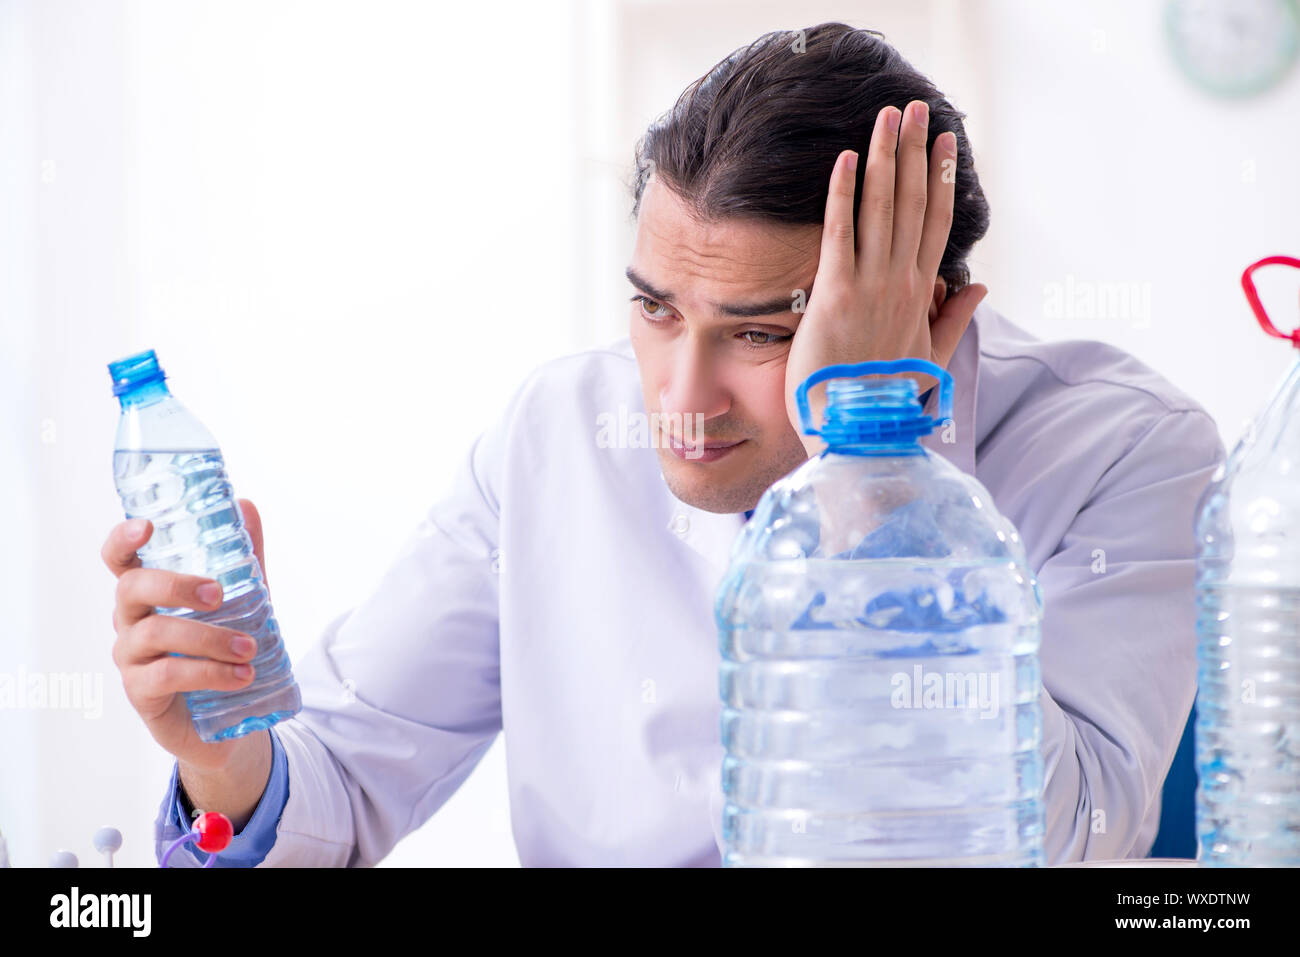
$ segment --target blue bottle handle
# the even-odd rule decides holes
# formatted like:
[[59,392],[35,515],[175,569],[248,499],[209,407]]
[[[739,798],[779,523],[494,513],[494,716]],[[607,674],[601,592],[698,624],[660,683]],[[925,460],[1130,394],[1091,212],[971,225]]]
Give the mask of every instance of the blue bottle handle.
[[953,381],[951,374],[937,364],[917,358],[907,358],[893,361],[873,361],[854,364],[842,364],[825,367],[812,374],[796,389],[796,397],[803,433],[810,435],[820,435],[819,430],[813,428],[807,394],[811,387],[829,378],[852,378],[870,374],[888,374],[911,371],[927,374],[939,379],[939,415],[935,422],[940,423],[952,417]]

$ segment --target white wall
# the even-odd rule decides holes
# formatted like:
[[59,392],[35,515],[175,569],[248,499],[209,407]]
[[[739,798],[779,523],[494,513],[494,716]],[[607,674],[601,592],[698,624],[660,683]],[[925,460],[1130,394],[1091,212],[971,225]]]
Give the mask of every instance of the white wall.
[[[761,32],[838,19],[879,29],[963,109],[993,213],[993,229],[972,260],[973,278],[990,286],[992,305],[1040,336],[1103,338],[1135,353],[1202,401],[1232,439],[1293,355],[1256,330],[1236,282],[1243,266],[1269,253],[1296,254],[1299,75],[1260,99],[1220,104],[1195,91],[1175,71],[1161,44],[1158,2],[724,3],[578,0],[497,4],[0,1],[0,516],[8,536],[0,567],[8,631],[0,641],[0,670],[93,671],[105,678],[102,718],[53,711],[0,711],[0,824],[16,864],[41,864],[60,846],[94,864],[89,837],[104,822],[125,831],[121,864],[149,865],[151,826],[170,765],[128,706],[110,657],[113,580],[98,558],[104,535],[121,516],[109,469],[116,414],[104,363],[142,348],[157,348],[174,390],[221,439],[238,493],[256,501],[264,518],[272,596],[291,654],[301,655],[331,618],[362,598],[449,478],[451,468],[527,369],[546,358],[623,335],[627,291],[621,274],[632,242],[625,188],[636,135],[706,68]],[[514,864],[500,741],[457,795],[385,863]],[[1152,310],[1146,320],[1050,318],[1045,291],[1070,274],[1076,281],[1150,283]],[[1260,280],[1281,325],[1298,325],[1293,277]]]
[[[473,438],[533,364],[587,344],[576,278],[574,28],[569,5],[512,4],[485,19],[483,9],[426,4],[64,2],[4,4],[4,111],[6,187],[5,247],[4,334],[7,563],[4,602],[11,627],[0,668],[103,674],[105,715],[97,721],[67,712],[0,712],[0,823],[15,863],[42,863],[60,846],[90,862],[93,829],[110,822],[125,832],[122,864],[151,863],[151,826],[171,765],[130,709],[110,657],[113,580],[98,556],[105,535],[122,516],[110,473],[117,408],[104,364],[141,348],[156,348],[173,390],[220,438],[237,492],[256,501],[265,523],[267,573],[290,655],[302,655],[329,620],[361,599],[440,492]],[[433,825],[394,854],[392,862],[514,863],[499,745]]]
[[[1293,69],[1273,91],[1239,101],[1219,100],[1201,92],[1179,73],[1167,51],[1161,25],[1164,3],[1152,1],[1092,0],[1086,3],[1037,3],[1026,0],[998,0],[976,5],[988,13],[979,30],[988,43],[980,52],[992,109],[975,148],[977,165],[993,210],[990,234],[979,248],[976,275],[990,287],[990,301],[1011,319],[1043,338],[1099,338],[1132,352],[1200,401],[1217,418],[1229,450],[1295,357],[1293,348],[1261,332],[1239,287],[1242,269],[1269,254],[1300,256],[1300,69]],[[1045,308],[1053,284],[1063,290],[1069,275],[1072,283],[1149,284],[1150,313],[1138,318],[1059,319]],[[1273,266],[1257,274],[1261,296],[1278,325],[1289,331],[1300,324],[1300,271]]]

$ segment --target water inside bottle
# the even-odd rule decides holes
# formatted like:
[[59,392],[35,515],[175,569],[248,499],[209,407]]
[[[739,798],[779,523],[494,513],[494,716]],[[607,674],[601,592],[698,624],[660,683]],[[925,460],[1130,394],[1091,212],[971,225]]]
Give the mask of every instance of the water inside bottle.
[[225,471],[224,459],[219,449],[200,450],[117,450],[114,454],[114,476],[127,518],[148,518],[155,526],[150,540],[139,550],[142,566],[213,578],[223,586],[223,603],[217,610],[203,611],[182,607],[158,607],[157,613],[198,620],[247,633],[258,642],[258,651],[250,662],[255,670],[254,681],[237,692],[206,690],[187,692],[186,697],[199,736],[206,742],[236,738],[272,725],[301,711],[300,691],[294,680],[258,562]]
[[724,833],[728,846],[726,864],[893,864],[1042,865],[1042,778],[1037,617],[1030,606],[1035,596],[1012,561],[881,558],[868,560],[808,559],[751,563],[733,586],[721,626]]

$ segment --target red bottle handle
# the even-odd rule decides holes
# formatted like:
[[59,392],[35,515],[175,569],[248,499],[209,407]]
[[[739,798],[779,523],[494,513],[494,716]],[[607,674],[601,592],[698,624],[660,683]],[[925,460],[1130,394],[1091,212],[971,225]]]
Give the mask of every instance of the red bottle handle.
[[1280,264],[1300,268],[1300,259],[1280,255],[1267,257],[1249,266],[1242,274],[1241,283],[1247,299],[1261,327],[1269,335],[1290,340],[1293,346],[1300,349],[1300,327],[1288,334],[1279,331],[1270,320],[1257,293],[1252,277],[1254,270],[1267,265]]

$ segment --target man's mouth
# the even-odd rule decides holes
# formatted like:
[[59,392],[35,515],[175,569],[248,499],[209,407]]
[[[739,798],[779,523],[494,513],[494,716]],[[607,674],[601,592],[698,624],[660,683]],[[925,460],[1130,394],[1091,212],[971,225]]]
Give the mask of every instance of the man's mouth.
[[724,456],[747,440],[723,441],[711,440],[707,441],[685,442],[675,436],[667,435],[667,443],[674,455],[686,461],[703,462],[716,461]]

